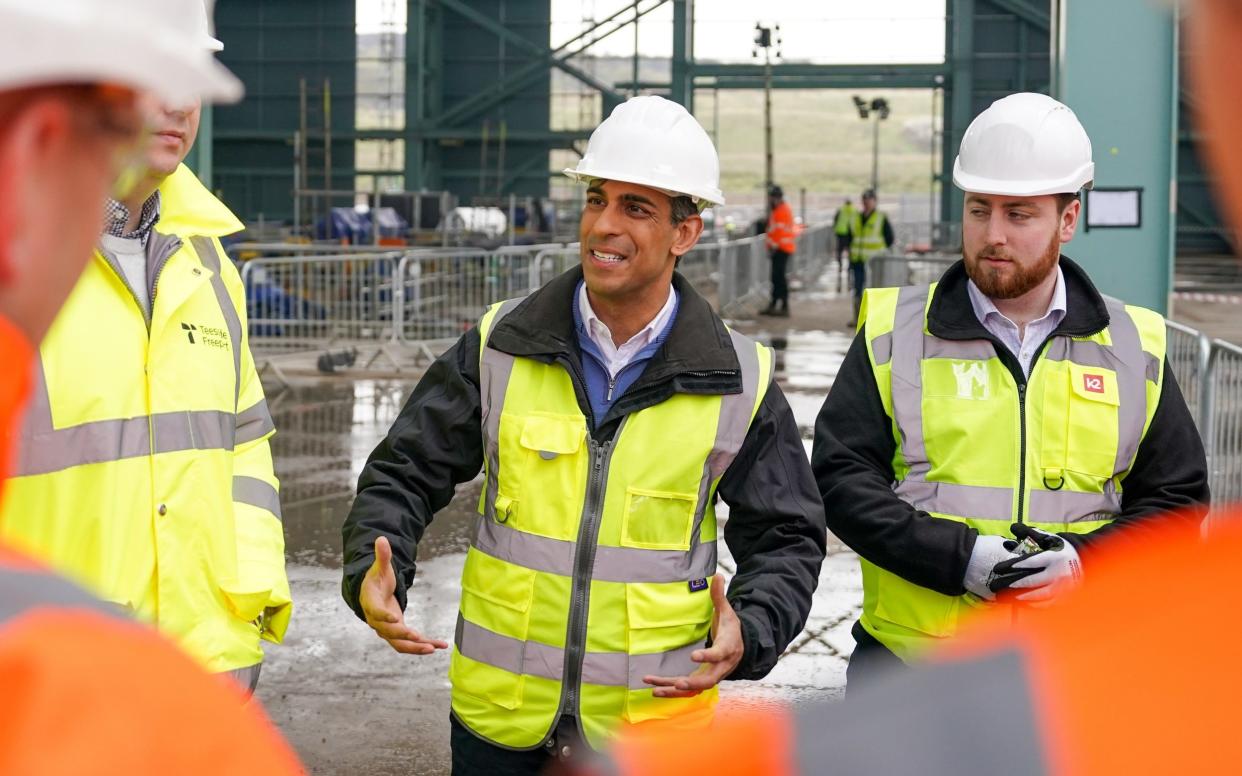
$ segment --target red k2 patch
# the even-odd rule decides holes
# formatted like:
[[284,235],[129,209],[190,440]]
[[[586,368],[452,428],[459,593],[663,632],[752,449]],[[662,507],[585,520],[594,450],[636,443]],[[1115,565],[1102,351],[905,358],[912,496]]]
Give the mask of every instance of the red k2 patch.
[[1084,373],[1082,377],[1084,390],[1088,392],[1101,394],[1105,393],[1104,379],[1103,376],[1098,374]]

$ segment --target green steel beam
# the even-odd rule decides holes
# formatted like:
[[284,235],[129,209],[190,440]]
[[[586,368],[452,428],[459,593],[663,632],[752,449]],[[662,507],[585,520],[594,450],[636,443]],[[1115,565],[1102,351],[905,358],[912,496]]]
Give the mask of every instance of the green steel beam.
[[[937,76],[945,76],[949,71],[945,64],[888,64],[854,65],[778,63],[772,65],[773,77],[809,77],[859,75],[878,76],[922,76],[929,83]],[[720,77],[739,77],[764,78],[764,65],[741,64],[700,63],[692,66],[692,73],[695,78]]]
[[488,16],[470,7],[460,0],[436,0],[443,6],[521,49],[540,56],[543,64],[551,64],[576,78],[576,79],[598,91],[607,99],[624,101],[625,97],[591,75],[568,63],[565,58],[555,57],[549,49],[519,36]]
[[1000,9],[1013,14],[1023,21],[1038,28],[1042,31],[1047,32],[1051,29],[1050,15],[1047,10],[1048,4],[1045,0],[1042,9],[1027,0],[989,0],[990,3]]
[[694,62],[693,43],[694,25],[693,0],[674,0],[673,23],[673,40],[671,64],[671,80],[670,99],[681,104],[693,113],[694,79]]
[[[567,52],[566,50],[615,20],[622,14],[631,10],[634,6],[626,6],[620,10],[552,50],[541,50],[543,57],[518,69],[486,91],[455,105],[436,120],[441,124],[459,124],[472,119],[484,112],[508,100],[545,74],[549,63],[558,67],[567,60],[582,53],[593,45],[632,23],[634,19],[618,24],[584,45]],[[640,10],[635,18],[641,18],[670,0],[657,0],[654,4]],[[619,94],[614,93],[615,98],[625,99]]]
[[946,103],[945,124],[942,145],[942,168],[944,175],[941,197],[941,222],[959,222],[962,214],[962,198],[959,191],[951,184],[951,172],[962,137],[973,116],[973,96],[975,91],[974,52],[975,48],[974,31],[975,0],[948,0],[947,9],[949,16],[946,26],[948,61],[950,72],[949,86],[946,90]]
[[[796,77],[774,78],[771,85],[775,89],[842,89],[931,88],[938,85],[933,78],[921,76],[873,76],[853,75],[827,76],[815,77]],[[719,78],[695,82],[696,89],[764,89],[764,80],[760,78],[736,77],[738,78]]]

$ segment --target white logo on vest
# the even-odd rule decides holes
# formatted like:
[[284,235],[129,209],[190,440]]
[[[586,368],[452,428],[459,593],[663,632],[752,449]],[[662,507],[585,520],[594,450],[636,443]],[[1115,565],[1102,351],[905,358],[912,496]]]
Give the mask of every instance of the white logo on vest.
[[987,400],[990,395],[987,370],[985,362],[979,361],[954,362],[952,366],[957,388],[957,395],[958,399],[977,400]]

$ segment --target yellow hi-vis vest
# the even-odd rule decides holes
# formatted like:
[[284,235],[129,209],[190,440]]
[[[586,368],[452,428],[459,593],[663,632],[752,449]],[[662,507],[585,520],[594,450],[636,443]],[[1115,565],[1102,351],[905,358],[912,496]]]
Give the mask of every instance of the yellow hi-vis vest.
[[161,185],[161,215],[147,249],[168,257],[149,281],[152,314],[149,321],[119,269],[101,252],[95,253],[41,346],[31,398],[0,517],[0,537],[158,627],[211,671],[227,671],[261,662],[260,637],[279,642],[291,613],[277,486],[268,441],[274,429],[248,346],[243,288],[237,272],[217,240],[243,226],[183,165]]
[[852,237],[850,245],[850,261],[854,263],[865,262],[875,255],[883,251],[887,248],[884,237],[884,224],[887,217],[881,212],[875,209],[870,216],[865,218],[859,210],[853,214],[851,225]]
[[837,213],[834,222],[834,233],[838,236],[845,236],[849,234],[850,230],[858,211],[852,204],[844,204]]
[[514,357],[486,346],[494,324],[518,302],[512,301],[493,306],[481,319],[481,397],[486,478],[475,535],[463,569],[461,602],[450,669],[453,714],[478,736],[516,750],[536,747],[548,736],[560,714],[576,715],[586,740],[597,749],[617,725],[678,717],[691,726],[710,721],[718,695],[715,689],[688,699],[659,699],[642,680],[645,675],[681,676],[697,669],[689,654],[705,645],[714,611],[708,587],[716,569],[717,525],[714,508],[717,484],[742,444],[772,376],[772,351],[732,332],[743,380],[743,393],[730,395],[679,395],[628,416],[609,443],[593,441],[568,373],[561,365]]
[[[985,535],[1008,535],[1011,523],[1021,521],[1051,532],[1090,532],[1110,522],[1120,512],[1122,487],[1159,401],[1165,353],[1165,323],[1158,313],[1105,298],[1111,321],[1105,329],[1088,337],[1053,336],[1035,362],[1026,386],[1018,385],[989,340],[945,340],[927,333],[926,314],[933,286],[869,289],[862,300],[868,355],[897,446],[894,457],[895,491],[904,501],[936,518],[963,522]],[[950,596],[919,586],[863,559],[863,628],[906,661],[937,639],[952,636],[966,607],[986,605],[972,595]]]

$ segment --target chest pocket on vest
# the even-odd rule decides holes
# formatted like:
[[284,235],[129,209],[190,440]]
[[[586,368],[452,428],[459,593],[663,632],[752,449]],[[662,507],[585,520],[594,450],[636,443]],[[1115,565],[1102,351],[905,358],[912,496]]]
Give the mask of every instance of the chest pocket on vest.
[[1044,459],[1042,464],[1045,469],[1060,468],[1102,479],[1110,478],[1116,473],[1119,397],[1116,373],[1112,370],[1069,363],[1067,372],[1068,384],[1058,389],[1049,384],[1045,397],[1044,412]]
[[[517,462],[521,475],[517,482],[520,488],[519,494],[504,494],[510,526],[523,531],[564,540],[573,540],[576,535],[588,474],[588,460],[585,419],[579,415],[560,415],[549,413],[532,413],[525,418],[519,440],[522,460]],[[509,463],[501,460],[502,469]],[[498,499],[498,518],[501,513]]]
[[641,549],[689,551],[698,495],[649,490],[631,487],[627,489],[621,536],[621,545]]

